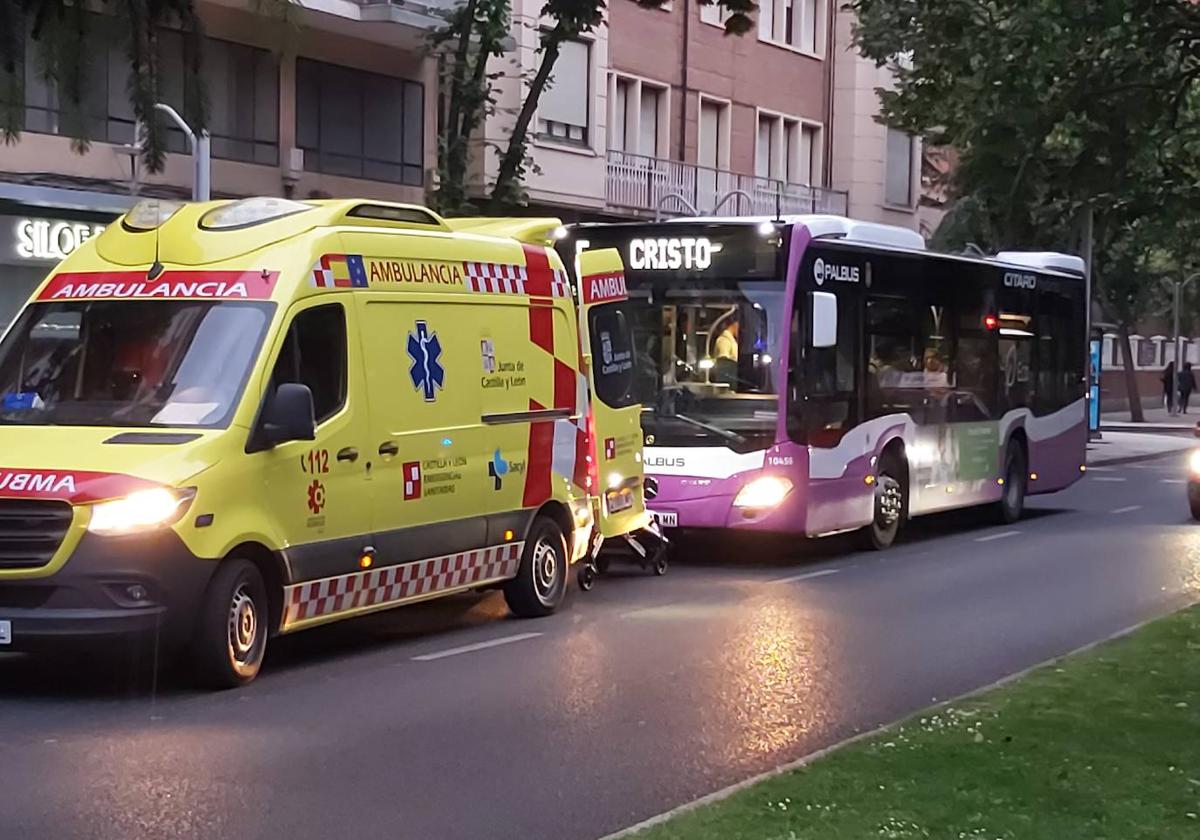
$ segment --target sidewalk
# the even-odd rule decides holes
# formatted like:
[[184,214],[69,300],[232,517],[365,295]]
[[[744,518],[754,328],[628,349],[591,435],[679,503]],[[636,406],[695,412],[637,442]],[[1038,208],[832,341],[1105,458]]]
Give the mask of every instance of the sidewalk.
[[1087,464],[1091,466],[1157,457],[1173,452],[1179,452],[1196,448],[1200,443],[1192,435],[1153,433],[1149,428],[1138,431],[1113,431],[1103,426],[1102,439],[1090,441],[1087,447]]
[[1111,412],[1101,413],[1101,430],[1159,432],[1170,432],[1175,433],[1193,430],[1200,419],[1200,399],[1192,406],[1190,413],[1172,416],[1163,408],[1144,409],[1145,422],[1140,424],[1131,423],[1129,411]]

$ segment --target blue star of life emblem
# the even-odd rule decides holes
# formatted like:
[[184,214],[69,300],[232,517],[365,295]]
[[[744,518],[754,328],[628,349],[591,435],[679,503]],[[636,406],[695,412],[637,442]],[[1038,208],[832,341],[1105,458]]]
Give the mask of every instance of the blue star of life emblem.
[[445,371],[439,361],[442,352],[442,348],[437,334],[429,332],[426,321],[416,321],[415,332],[408,332],[407,352],[412,361],[409,373],[415,389],[422,391],[425,401],[432,402],[436,397],[436,390],[444,388]]

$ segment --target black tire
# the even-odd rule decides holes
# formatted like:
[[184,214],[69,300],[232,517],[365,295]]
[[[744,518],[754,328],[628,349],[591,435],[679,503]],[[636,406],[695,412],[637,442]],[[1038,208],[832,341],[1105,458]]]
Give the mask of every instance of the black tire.
[[250,683],[258,674],[264,659],[269,631],[269,606],[266,588],[259,570],[249,561],[232,558],[221,563],[206,591],[191,648],[191,655],[198,680],[204,686],[216,689],[234,688]]
[[1006,450],[1003,475],[1004,480],[1001,499],[996,505],[997,516],[1003,524],[1012,524],[1019,520],[1023,513],[1028,481],[1028,466],[1024,448],[1018,443],[1010,443]]
[[1189,500],[1190,512],[1193,520],[1200,521],[1200,500]]
[[517,575],[503,586],[504,596],[510,610],[519,617],[540,617],[552,614],[562,602],[567,591],[568,561],[566,541],[561,527],[549,517],[537,517],[527,536]]
[[871,523],[864,528],[862,532],[864,546],[869,549],[881,551],[890,547],[899,535],[907,509],[908,489],[905,472],[896,456],[884,456],[877,471],[874,486],[873,517]]

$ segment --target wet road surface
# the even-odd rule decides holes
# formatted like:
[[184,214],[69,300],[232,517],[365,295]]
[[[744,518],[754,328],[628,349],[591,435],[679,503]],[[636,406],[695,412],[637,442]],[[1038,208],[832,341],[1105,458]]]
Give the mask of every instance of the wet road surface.
[[962,512],[914,522],[902,544],[882,554],[856,552],[846,539],[788,546],[743,540],[688,544],[665,579],[619,568],[551,619],[510,620],[498,594],[455,598],[276,640],[261,678],[247,689],[219,694],[196,693],[177,675],[149,676],[125,663],[77,660],[64,664],[0,655],[0,838],[117,838],[121,840],[382,837],[390,839],[595,838],[929,704],[956,695],[1200,598],[1200,528],[1187,517],[1183,455],[1166,459],[1095,469],[1075,489],[1032,501],[1029,517],[1013,526],[993,525],[978,512]]

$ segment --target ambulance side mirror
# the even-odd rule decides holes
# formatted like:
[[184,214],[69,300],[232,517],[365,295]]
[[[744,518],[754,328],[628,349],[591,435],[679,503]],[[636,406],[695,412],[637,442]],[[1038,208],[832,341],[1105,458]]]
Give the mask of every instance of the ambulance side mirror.
[[282,383],[269,398],[260,415],[260,420],[247,451],[258,451],[271,448],[283,443],[294,441],[312,441],[316,436],[315,408],[312,392],[306,385],[295,383]]

